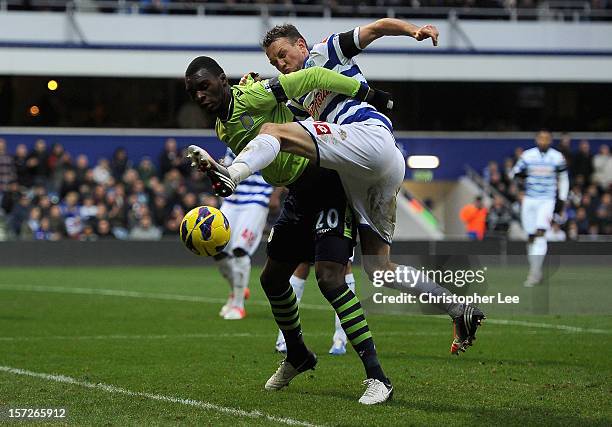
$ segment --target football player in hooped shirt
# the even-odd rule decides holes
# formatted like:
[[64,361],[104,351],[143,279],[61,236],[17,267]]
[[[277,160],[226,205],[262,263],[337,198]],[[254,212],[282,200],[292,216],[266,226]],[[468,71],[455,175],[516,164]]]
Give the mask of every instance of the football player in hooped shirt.
[[[352,211],[348,205],[341,182],[336,172],[318,167],[307,159],[291,153],[281,153],[261,172],[264,179],[272,185],[289,187],[289,191],[280,216],[272,230],[267,248],[268,257],[260,278],[277,324],[284,336],[287,346],[287,357],[265,385],[266,390],[277,390],[287,386],[292,379],[301,373],[314,368],[317,362],[316,356],[307,348],[303,340],[297,300],[289,279],[299,263],[305,261],[314,261],[319,288],[334,308],[350,341],[363,363],[366,373],[366,389],[359,401],[364,404],[376,404],[388,400],[392,395],[393,387],[380,366],[371,332],[358,299],[345,283],[344,277],[346,268],[354,243],[354,224]],[[248,142],[256,136],[264,123],[287,123],[294,117],[284,103],[290,98],[298,97],[318,88],[340,93],[360,100],[374,102],[388,98],[388,94],[380,93],[357,81],[321,67],[315,67],[243,86],[230,86],[222,69],[211,57],[197,57],[188,67],[185,74],[186,89],[204,111],[217,118],[216,134],[239,156]],[[191,146],[188,153],[195,165],[201,166],[202,149]]]
[[[277,154],[295,153],[304,156],[322,167],[338,171],[347,196],[357,216],[364,267],[371,280],[382,271],[390,272],[416,270],[412,267],[394,264],[390,259],[390,250],[395,224],[396,198],[405,174],[405,165],[403,156],[395,144],[391,123],[384,110],[370,103],[347,97],[343,94],[320,87],[306,95],[292,98],[288,106],[297,117],[312,116],[315,120],[281,124],[271,123],[264,125],[259,133],[229,167],[218,165],[208,154],[203,156],[213,180],[219,182],[229,192],[233,186],[270,163]],[[419,40],[430,39],[437,45],[438,30],[430,24],[420,28],[401,20],[385,18],[349,31],[331,35],[309,51],[305,39],[293,25],[287,24],[272,28],[265,36],[262,44],[272,65],[284,73],[321,66],[350,77],[365,85],[366,80],[354,58],[367,46],[382,36],[405,35]],[[429,295],[445,302],[434,304],[452,318],[454,335],[450,353],[457,354],[472,345],[477,329],[485,317],[483,312],[475,306],[454,302],[450,292],[427,278],[410,282],[402,281],[398,273],[395,280],[384,284],[386,286],[416,295]]]

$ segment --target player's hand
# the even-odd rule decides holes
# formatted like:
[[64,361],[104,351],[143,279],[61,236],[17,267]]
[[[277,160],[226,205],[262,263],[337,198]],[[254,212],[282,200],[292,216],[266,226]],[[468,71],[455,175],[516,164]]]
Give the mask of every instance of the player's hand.
[[438,44],[439,31],[435,26],[431,25],[426,25],[419,28],[414,36],[417,41],[422,41],[431,38],[432,40],[433,46],[437,46]]
[[368,93],[366,97],[366,102],[367,102],[376,108],[376,109],[384,114],[387,114],[391,112],[393,108],[394,102],[391,94],[387,92],[380,90],[375,89],[370,87]]
[[250,72],[244,75],[243,75],[241,79],[240,80],[239,85],[246,85],[250,78],[254,82],[261,81],[262,79],[258,73],[254,72]]
[[565,208],[565,201],[558,199],[557,198],[554,209],[554,213],[560,214],[564,212]]

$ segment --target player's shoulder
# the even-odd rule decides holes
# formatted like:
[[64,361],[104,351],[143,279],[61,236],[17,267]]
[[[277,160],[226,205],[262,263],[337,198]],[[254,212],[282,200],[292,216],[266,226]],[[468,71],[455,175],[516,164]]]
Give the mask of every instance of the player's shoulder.
[[551,147],[549,150],[550,156],[557,160],[564,160],[564,157],[562,153],[556,149]]
[[530,159],[535,158],[537,157],[539,153],[539,149],[537,147],[533,147],[528,149],[527,149],[522,153],[521,157],[525,159]]
[[328,58],[333,54],[335,54],[337,49],[336,44],[334,41],[338,36],[337,32],[331,34],[320,42],[316,43],[310,50],[310,58],[319,58],[323,57]]

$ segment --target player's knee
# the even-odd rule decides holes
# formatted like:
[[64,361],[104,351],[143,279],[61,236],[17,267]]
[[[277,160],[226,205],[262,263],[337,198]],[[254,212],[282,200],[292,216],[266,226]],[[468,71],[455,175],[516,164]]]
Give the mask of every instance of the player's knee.
[[235,248],[233,251],[234,258],[235,257],[242,257],[247,255],[248,254],[244,249],[240,248]]
[[376,257],[372,257],[364,256],[362,261],[363,263],[363,267],[370,281],[378,280],[378,275],[381,274],[376,272],[384,271],[392,268],[383,260]]
[[317,282],[321,291],[325,293],[340,287],[345,283],[345,265],[331,262],[323,262],[321,263],[317,263],[316,268],[316,274]]
[[274,136],[278,138],[280,136],[279,133],[279,127],[277,124],[271,123],[264,123],[260,129],[259,133],[262,134],[266,134]]

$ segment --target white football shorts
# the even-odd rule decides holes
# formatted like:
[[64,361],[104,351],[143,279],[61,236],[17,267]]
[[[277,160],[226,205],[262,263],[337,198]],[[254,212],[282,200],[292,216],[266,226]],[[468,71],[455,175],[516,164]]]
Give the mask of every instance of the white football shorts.
[[337,171],[341,179],[347,198],[351,203],[360,225],[370,226],[383,240],[391,244],[395,228],[397,195],[405,175],[405,161],[401,152],[397,147],[392,133],[382,125],[360,122],[341,125],[316,121],[300,121],[299,124],[310,133],[317,146],[319,166]]

